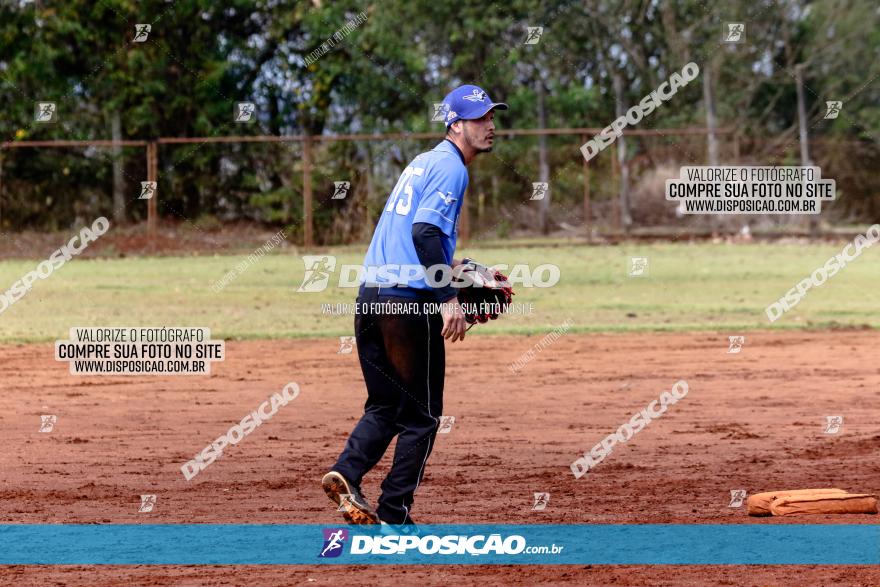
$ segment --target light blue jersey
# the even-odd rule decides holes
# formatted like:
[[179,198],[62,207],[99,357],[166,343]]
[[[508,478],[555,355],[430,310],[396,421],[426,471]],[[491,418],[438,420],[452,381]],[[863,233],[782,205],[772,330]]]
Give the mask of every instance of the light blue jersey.
[[392,267],[419,266],[420,262],[412,238],[412,226],[416,223],[427,223],[437,226],[443,234],[441,238],[446,263],[451,265],[457,241],[457,223],[468,181],[468,174],[461,155],[456,146],[445,139],[432,150],[418,155],[404,170],[387,201],[376,228],[364,262],[366,272],[364,280],[367,284],[396,285],[422,290],[432,289],[422,276],[413,278],[404,271],[396,272]]

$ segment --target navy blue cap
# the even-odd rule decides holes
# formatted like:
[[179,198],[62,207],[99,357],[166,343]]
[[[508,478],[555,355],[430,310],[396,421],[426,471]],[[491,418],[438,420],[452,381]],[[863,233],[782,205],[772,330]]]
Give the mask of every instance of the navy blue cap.
[[451,91],[444,99],[443,104],[446,128],[458,120],[470,120],[480,118],[493,108],[507,110],[509,106],[505,103],[496,103],[491,100],[486,92],[476,85],[463,85]]

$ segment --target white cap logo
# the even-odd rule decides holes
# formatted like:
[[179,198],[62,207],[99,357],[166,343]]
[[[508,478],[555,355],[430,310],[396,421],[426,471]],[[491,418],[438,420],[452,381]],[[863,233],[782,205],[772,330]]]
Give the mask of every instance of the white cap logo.
[[481,102],[486,100],[486,93],[481,90],[474,88],[471,95],[466,95],[462,98],[466,100],[474,102],[479,101]]

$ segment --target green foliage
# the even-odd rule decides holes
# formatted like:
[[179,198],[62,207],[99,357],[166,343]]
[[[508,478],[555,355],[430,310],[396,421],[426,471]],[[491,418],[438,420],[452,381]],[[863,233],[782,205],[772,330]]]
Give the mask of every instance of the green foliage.
[[[756,137],[781,136],[780,141],[766,143],[754,156],[769,159],[786,155],[780,146],[797,138],[793,65],[804,62],[812,136],[835,141],[857,141],[876,150],[880,128],[880,84],[870,82],[880,74],[880,28],[875,4],[866,0],[795,0],[788,2],[647,2],[592,0],[587,2],[386,0],[376,1],[210,0],[44,0],[39,2],[0,2],[0,139],[109,139],[111,114],[120,113],[124,139],[262,134],[423,132],[443,129],[428,120],[429,107],[459,83],[478,83],[512,107],[497,119],[500,128],[537,127],[536,83],[545,85],[547,125],[553,127],[604,127],[616,117],[611,76],[622,75],[626,104],[634,104],[691,59],[715,79],[719,123]],[[201,213],[273,223],[292,218],[302,186],[299,145],[195,145],[161,146],[160,213],[196,217]],[[109,208],[113,161],[107,148],[88,151],[4,152],[3,228],[49,228],[71,224],[75,206],[86,216]],[[493,206],[510,205],[533,178],[536,142],[518,139],[498,146],[496,158],[483,158],[476,166],[474,190],[490,191]],[[640,129],[705,125],[702,84],[695,82],[640,123]],[[364,174],[363,147],[344,149],[316,147],[315,180]],[[373,160],[376,186],[394,182],[410,143],[380,146]],[[877,214],[876,181],[852,175],[846,209],[864,217]],[[126,149],[124,162],[126,194],[136,194],[145,175],[142,152]],[[37,100],[58,101],[60,122],[48,126],[33,123],[33,106]],[[331,50],[306,66],[305,59],[361,12],[368,20],[335,40]],[[231,114],[237,101],[254,101],[260,114],[255,125],[235,124]],[[745,21],[747,42],[738,46],[720,43],[724,22]],[[554,167],[579,157],[570,140],[555,144]],[[845,100],[840,118],[823,122],[825,100]],[[132,43],[136,23],[152,23],[152,32],[145,43]],[[528,26],[545,27],[539,44],[524,45]],[[128,219],[142,219],[142,205],[129,201]],[[315,215],[324,230],[336,223],[320,208]],[[554,194],[575,204],[579,190],[565,189]],[[645,146],[634,142],[630,157],[650,154]],[[488,185],[493,174],[500,174],[497,185]],[[240,171],[230,177],[230,163]]]

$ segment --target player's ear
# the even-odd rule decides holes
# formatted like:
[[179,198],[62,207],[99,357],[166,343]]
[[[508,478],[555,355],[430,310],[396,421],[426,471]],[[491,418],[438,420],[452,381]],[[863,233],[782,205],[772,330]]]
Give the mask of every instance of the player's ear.
[[459,119],[452,123],[448,128],[448,134],[452,134],[457,135],[462,132],[463,120]]

